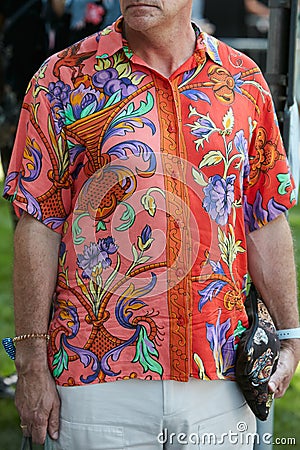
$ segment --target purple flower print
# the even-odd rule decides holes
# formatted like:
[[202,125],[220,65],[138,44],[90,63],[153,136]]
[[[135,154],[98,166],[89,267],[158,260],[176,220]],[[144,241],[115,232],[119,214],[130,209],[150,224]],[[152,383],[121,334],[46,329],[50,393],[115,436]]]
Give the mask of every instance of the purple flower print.
[[53,82],[49,83],[48,88],[49,92],[46,96],[50,103],[51,109],[51,113],[54,121],[55,127],[56,132],[59,133],[64,125],[64,109],[69,100],[69,97],[71,89],[69,85],[62,82],[63,81],[59,81],[55,83]]
[[241,78],[241,71],[240,73],[233,75],[234,82],[234,91],[239,92],[237,93],[242,94],[241,86],[245,83],[244,82]]
[[201,116],[196,122],[197,126],[193,127],[191,133],[198,138],[202,140],[208,140],[208,138],[212,132],[216,129],[215,125],[208,115],[206,116]]
[[93,270],[100,266],[103,270],[110,266],[112,262],[108,255],[115,253],[118,248],[111,236],[103,239],[99,239],[98,243],[91,242],[89,246],[85,245],[84,248],[83,254],[79,254],[77,259],[77,263],[80,268],[83,269],[83,274],[82,274],[84,278],[91,278]]
[[151,227],[148,225],[146,225],[143,229],[140,236],[138,236],[138,248],[142,251],[148,250],[150,247],[154,239],[151,237],[152,233]]
[[283,205],[275,201],[273,196],[268,202],[266,208],[263,207],[262,194],[258,189],[253,204],[250,204],[246,195],[244,195],[243,203],[246,232],[251,232],[265,225],[269,222],[273,220],[279,215],[286,212],[287,208]]
[[228,377],[232,377],[234,370],[235,359],[234,336],[235,335],[231,334],[227,338],[226,336],[229,331],[230,334],[231,321],[229,317],[225,322],[221,322],[221,309],[219,309],[218,318],[215,325],[210,323],[206,323],[206,336],[213,354],[219,378]]
[[151,227],[148,225],[146,225],[143,229],[141,235],[142,242],[145,246],[145,244],[151,236]]
[[234,181],[236,177],[235,175],[231,175],[224,179],[219,175],[215,175],[209,178],[208,186],[204,187],[203,192],[204,190],[205,197],[203,201],[203,206],[210,216],[217,224],[221,225],[225,225],[228,221],[228,217],[231,211],[232,204],[234,200]]
[[104,90],[105,94],[110,95],[111,95],[118,91],[121,91],[122,98],[125,98],[137,90],[136,86],[132,84],[129,78],[125,77],[117,80],[112,80],[108,82],[105,86]]
[[91,114],[98,111],[103,107],[104,101],[104,96],[100,92],[95,90],[89,87],[87,89],[82,82],[70,95],[70,102],[74,119],[76,120]]
[[56,105],[61,107],[62,110],[62,108],[67,102],[69,98],[70,91],[71,89],[69,85],[61,81],[59,81],[55,83],[54,82],[50,82],[48,86],[49,93],[47,94],[47,98],[48,98],[52,105]]
[[[216,297],[226,284],[226,281],[216,279],[209,282],[209,284],[201,290],[198,290],[198,293],[200,296],[198,308],[201,313],[203,307],[208,301],[212,301],[214,297]],[[209,263],[212,269],[214,274],[225,275],[222,265],[220,261],[213,261],[209,258]]]
[[244,130],[241,130],[236,133],[234,140],[234,143],[236,147],[239,152],[240,153],[244,155],[244,163],[243,176],[246,177],[249,175],[250,171],[248,148],[247,141],[244,135]]
[[117,251],[118,247],[114,242],[114,240],[111,236],[107,236],[109,237],[103,239],[99,239],[98,244],[98,245],[102,252],[107,252],[105,253],[111,254],[115,253]]
[[61,259],[64,255],[66,251],[66,246],[65,242],[61,242],[59,250],[59,256]]
[[137,86],[134,85],[128,77],[119,77],[117,70],[113,68],[108,68],[110,69],[102,70],[93,75],[93,83],[96,88],[102,88],[105,95],[110,96],[119,91],[121,92],[122,99],[128,96],[137,90]]
[[93,84],[95,87],[103,89],[107,82],[118,79],[118,74],[117,70],[113,68],[108,68],[110,69],[102,70],[94,74],[92,78]]

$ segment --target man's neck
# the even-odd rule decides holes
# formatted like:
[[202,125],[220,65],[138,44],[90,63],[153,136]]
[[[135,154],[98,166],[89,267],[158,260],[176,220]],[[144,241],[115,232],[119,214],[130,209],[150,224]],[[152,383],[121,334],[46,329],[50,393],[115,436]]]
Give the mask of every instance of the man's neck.
[[172,31],[169,27],[167,30],[155,29],[144,33],[128,28],[125,23],[125,35],[131,50],[151,67],[164,76],[168,78],[194,53],[196,38],[195,33],[191,24],[187,27],[181,27],[179,30],[176,26]]

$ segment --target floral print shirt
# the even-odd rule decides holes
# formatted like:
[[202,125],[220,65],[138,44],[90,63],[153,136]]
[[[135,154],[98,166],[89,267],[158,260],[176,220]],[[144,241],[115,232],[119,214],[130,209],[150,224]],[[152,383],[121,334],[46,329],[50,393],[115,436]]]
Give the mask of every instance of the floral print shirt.
[[264,226],[294,204],[294,188],[282,143],[269,89],[259,69],[251,59],[195,28],[197,40],[194,54],[168,78],[159,74],[133,53],[122,36],[122,17],[115,24],[49,58],[31,80],[24,101],[12,159],[3,194],[20,211],[24,210],[61,235],[56,295],[50,329],[49,364],[58,385],[70,386],[132,378],[187,381],[190,376],[206,380],[233,379],[237,340],[248,324],[243,304],[247,271],[246,234]]

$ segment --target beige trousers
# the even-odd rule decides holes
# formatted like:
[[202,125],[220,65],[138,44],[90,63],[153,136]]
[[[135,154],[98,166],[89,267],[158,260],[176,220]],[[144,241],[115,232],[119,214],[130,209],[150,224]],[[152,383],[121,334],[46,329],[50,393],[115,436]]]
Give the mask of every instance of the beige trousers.
[[229,381],[205,381],[190,379],[187,383],[172,381],[153,381],[133,380],[119,381],[95,385],[75,387],[58,387],[62,403],[59,440],[55,442],[48,437],[45,447],[46,450],[157,450],[195,449],[252,450],[256,429],[256,420],[246,403],[236,383]]

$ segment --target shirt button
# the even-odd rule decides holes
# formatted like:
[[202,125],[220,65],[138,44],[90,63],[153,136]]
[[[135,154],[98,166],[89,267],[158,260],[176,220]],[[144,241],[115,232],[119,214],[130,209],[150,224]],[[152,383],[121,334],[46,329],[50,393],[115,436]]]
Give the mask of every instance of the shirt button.
[[182,279],[184,276],[184,270],[182,268],[178,268],[175,273],[176,273],[176,275],[178,279]]
[[177,228],[184,229],[184,221],[180,220],[182,219],[177,219],[176,221],[176,225],[175,225]]
[[176,131],[176,127],[172,124],[170,123],[167,129],[168,132],[171,133],[175,133]]
[[183,316],[179,315],[177,321],[178,326],[183,326],[185,325],[185,321]]

